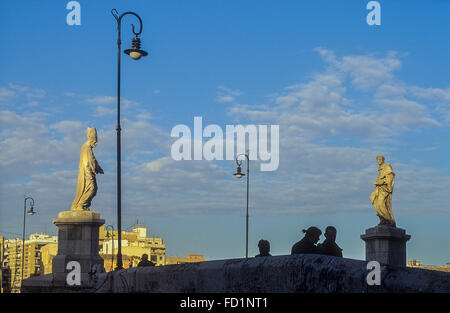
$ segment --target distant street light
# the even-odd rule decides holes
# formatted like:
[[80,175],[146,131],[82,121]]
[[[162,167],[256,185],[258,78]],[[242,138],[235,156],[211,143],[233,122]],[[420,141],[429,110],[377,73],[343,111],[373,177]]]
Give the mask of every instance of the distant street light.
[[109,230],[111,230],[111,235],[112,249],[111,253],[112,257],[111,270],[112,272],[114,265],[114,232],[113,234],[114,229],[113,225],[107,225],[106,227],[107,233],[107,237],[109,240]]
[[248,228],[249,216],[248,212],[249,198],[249,158],[248,154],[240,154],[236,156],[237,172],[233,174],[236,177],[240,179],[241,178],[246,175],[241,172],[241,170],[242,160],[238,160],[239,156],[244,155],[247,160],[247,187],[246,208],[246,258],[248,258]]
[[122,229],[121,220],[121,138],[120,115],[120,88],[121,48],[121,21],[124,16],[130,14],[138,18],[140,23],[139,32],[135,32],[134,26],[132,23],[132,31],[135,36],[132,40],[132,48],[124,51],[125,54],[130,55],[131,59],[138,60],[143,56],[145,56],[149,53],[140,49],[140,42],[139,35],[141,34],[143,25],[141,18],[135,12],[126,12],[120,15],[120,17],[116,9],[112,9],[111,12],[117,22],[118,39],[117,44],[118,61],[117,64],[118,71],[117,72],[117,125],[116,129],[117,133],[117,197],[118,241],[117,269],[123,269],[121,246],[121,233]]
[[[22,288],[24,274],[24,270],[25,250],[25,242],[26,222],[26,213],[33,215],[37,212],[34,211],[34,199],[30,197],[25,197],[24,202],[24,214],[23,231],[22,250],[22,261],[21,280],[21,290]],[[26,210],[26,206],[27,200],[31,200],[31,206],[29,211],[27,213]]]

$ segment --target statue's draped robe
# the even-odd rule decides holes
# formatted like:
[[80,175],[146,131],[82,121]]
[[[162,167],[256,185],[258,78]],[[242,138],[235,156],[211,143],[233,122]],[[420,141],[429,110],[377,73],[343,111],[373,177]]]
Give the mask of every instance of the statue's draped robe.
[[392,211],[391,202],[392,194],[394,186],[394,180],[395,174],[392,169],[391,165],[387,163],[383,163],[378,169],[378,175],[376,181],[374,182],[375,186],[375,191],[371,194],[370,199],[375,209],[376,213],[382,220],[386,220],[390,222],[395,224],[395,220]]
[[88,140],[83,145],[81,149],[78,179],[76,195],[74,200],[72,204],[71,210],[88,210],[91,204],[91,201],[96,194],[97,190],[96,176],[98,165]]

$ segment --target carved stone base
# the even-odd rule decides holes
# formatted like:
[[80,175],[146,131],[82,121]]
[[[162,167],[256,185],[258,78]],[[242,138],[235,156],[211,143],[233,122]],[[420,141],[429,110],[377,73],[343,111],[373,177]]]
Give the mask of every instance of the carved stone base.
[[406,243],[410,238],[411,236],[406,234],[405,230],[403,229],[386,225],[379,225],[375,227],[367,229],[365,233],[361,235],[361,239],[366,243],[366,261],[377,261],[386,264],[400,266],[406,266]]
[[81,267],[81,285],[88,285],[92,283],[93,273],[104,272],[104,265],[103,260],[99,255],[99,227],[104,224],[104,220],[100,218],[100,213],[87,210],[83,211],[66,211],[60,212],[53,222],[58,228],[58,254],[53,258],[52,265],[52,271],[55,281],[58,285],[66,285],[67,274],[73,270],[71,268],[67,269],[67,264],[71,261],[78,261]]

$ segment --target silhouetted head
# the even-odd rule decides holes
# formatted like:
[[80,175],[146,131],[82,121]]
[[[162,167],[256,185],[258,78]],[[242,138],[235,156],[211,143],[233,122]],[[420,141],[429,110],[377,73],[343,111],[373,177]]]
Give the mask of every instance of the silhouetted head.
[[259,247],[260,254],[268,254],[270,250],[270,245],[269,241],[262,239],[261,239],[258,244],[258,249]]
[[147,261],[148,259],[148,255],[147,254],[143,254],[142,257],[142,259],[143,261]]
[[322,233],[321,230],[316,227],[312,226],[307,229],[307,230],[304,229],[301,231],[305,233],[305,237],[309,239],[314,243],[317,243],[319,240]]
[[336,228],[332,226],[328,226],[325,231],[325,232],[324,236],[329,240],[333,241],[334,242],[336,238],[336,234],[337,232]]

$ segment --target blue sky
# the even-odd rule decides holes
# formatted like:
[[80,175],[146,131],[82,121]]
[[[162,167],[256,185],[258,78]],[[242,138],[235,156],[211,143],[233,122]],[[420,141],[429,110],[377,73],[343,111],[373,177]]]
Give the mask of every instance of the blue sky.
[[[138,221],[148,226],[150,234],[164,238],[169,256],[202,253],[208,259],[243,257],[245,253],[245,181],[234,180],[235,164],[231,161],[173,161],[170,156],[170,130],[177,124],[193,125],[194,116],[203,116],[203,124],[280,124],[280,168],[274,172],[260,172],[256,162],[251,169],[249,255],[257,255],[257,242],[263,237],[271,242],[272,254],[289,254],[292,245],[301,238],[301,229],[313,225],[323,228],[334,224],[338,230],[338,241],[346,257],[364,259],[364,244],[358,236],[378,222],[368,198],[377,172],[376,155],[383,154],[397,173],[392,207],[398,224],[413,236],[407,245],[408,258],[422,259],[425,264],[440,265],[450,261],[450,193],[448,189],[450,178],[448,138],[450,134],[450,54],[448,14],[450,7],[449,1],[381,1],[381,26],[369,26],[366,22],[366,1],[117,1],[81,1],[81,26],[66,25],[66,1],[3,1],[0,5],[0,147],[0,232],[9,237],[22,233],[23,194],[34,197],[39,214],[27,219],[28,233],[38,231],[57,234],[51,221],[59,211],[68,210],[75,194],[79,152],[87,126],[95,126],[99,132],[99,144],[94,152],[106,174],[98,177],[99,190],[91,208],[101,213],[107,224],[116,224],[115,208],[116,40],[116,23],[110,12],[113,7],[121,13],[132,10],[143,18],[142,48],[150,54],[137,62],[122,54],[123,198],[123,223],[126,228]],[[131,41],[131,23],[138,22],[128,15],[122,23],[122,47],[127,50]]]

